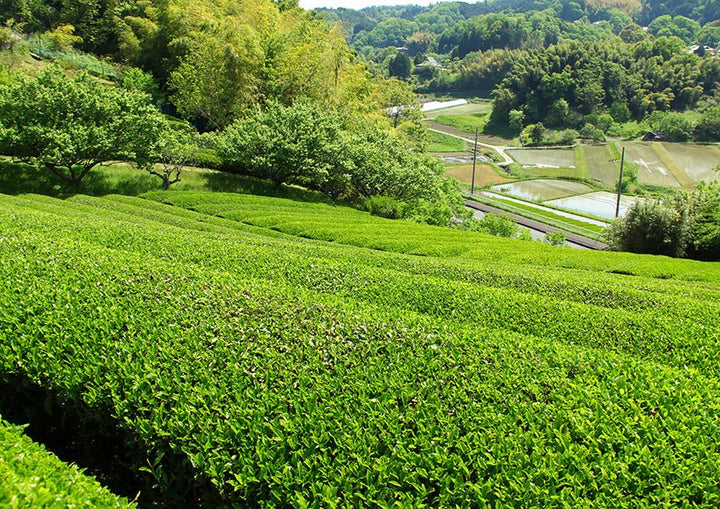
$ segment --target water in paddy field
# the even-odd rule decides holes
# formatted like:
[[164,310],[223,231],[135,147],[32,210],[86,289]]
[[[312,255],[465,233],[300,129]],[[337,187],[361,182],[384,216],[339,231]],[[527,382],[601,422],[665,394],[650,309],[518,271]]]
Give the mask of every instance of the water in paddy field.
[[720,164],[720,147],[707,145],[693,145],[666,143],[664,145],[675,161],[687,174],[693,180],[699,182],[699,181],[720,180],[720,174],[713,169]]
[[510,156],[523,166],[546,168],[575,167],[575,157],[573,149],[512,149],[506,151]]
[[[611,219],[615,217],[617,195],[608,192],[600,191],[577,196],[573,196],[547,201],[546,204],[580,212],[608,219]],[[626,212],[632,204],[641,199],[633,196],[622,196],[620,204],[619,216],[624,216]]]
[[587,162],[587,167],[590,178],[600,181],[610,186],[616,186],[619,175],[620,164],[619,159],[615,158],[607,145],[599,145],[595,146],[584,146],[583,148]]
[[554,180],[534,180],[504,184],[500,184],[490,188],[495,191],[509,194],[524,199],[538,201],[543,201],[555,199],[577,194],[591,192],[592,188],[584,184],[570,181]]
[[[472,164],[473,160],[472,155],[445,155],[440,157],[442,161],[446,164],[450,164],[454,165],[459,164]],[[487,163],[492,161],[487,157],[482,155],[478,155],[476,159],[476,163]]]

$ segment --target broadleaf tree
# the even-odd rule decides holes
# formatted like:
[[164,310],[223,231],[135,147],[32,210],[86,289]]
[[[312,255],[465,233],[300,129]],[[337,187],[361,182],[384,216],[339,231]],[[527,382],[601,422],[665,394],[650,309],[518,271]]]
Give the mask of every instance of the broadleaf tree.
[[264,109],[257,108],[228,127],[219,137],[217,149],[219,155],[234,171],[245,171],[257,177],[272,180],[278,187],[282,184],[299,184],[316,188],[323,184],[342,162],[345,152],[341,145],[341,123],[339,118],[316,103],[304,100],[287,107],[271,100]]
[[152,163],[156,156],[157,143],[166,127],[164,117],[150,104],[148,95],[105,84],[86,74],[70,76],[57,67],[50,67],[35,77],[24,77],[12,84],[0,88],[0,152],[53,173],[76,189],[90,170],[103,163],[120,160],[146,166]]
[[149,173],[161,179],[164,190],[168,190],[171,185],[181,181],[181,177],[183,170],[194,162],[198,149],[196,141],[197,134],[187,129],[167,129],[162,136],[157,145],[157,164],[153,165],[149,165],[145,168]]

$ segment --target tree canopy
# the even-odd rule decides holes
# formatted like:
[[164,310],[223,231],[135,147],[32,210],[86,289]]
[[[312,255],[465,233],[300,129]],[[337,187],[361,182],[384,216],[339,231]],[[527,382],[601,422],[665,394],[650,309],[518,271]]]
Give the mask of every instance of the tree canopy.
[[167,124],[146,94],[104,84],[84,73],[71,77],[57,67],[51,67],[34,77],[23,77],[16,83],[0,88],[0,152],[54,173],[75,188],[91,169],[101,163],[119,160],[128,161],[144,167],[154,162],[156,145]]

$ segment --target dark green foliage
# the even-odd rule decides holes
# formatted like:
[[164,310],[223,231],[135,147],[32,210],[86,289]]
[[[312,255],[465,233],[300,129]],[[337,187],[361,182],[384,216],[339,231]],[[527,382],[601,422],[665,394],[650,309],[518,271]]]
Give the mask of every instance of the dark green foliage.
[[530,124],[525,127],[520,134],[520,142],[524,145],[530,146],[543,144],[545,140],[545,127],[541,122],[536,124]]
[[612,117],[615,122],[622,123],[626,122],[631,119],[631,114],[628,106],[625,102],[616,101],[611,104],[609,109],[609,113]]
[[525,118],[525,113],[521,110],[511,110],[508,114],[508,124],[509,128],[518,133],[522,130]]
[[389,74],[391,77],[395,77],[403,79],[409,78],[413,67],[410,57],[405,52],[398,52],[396,56],[390,61],[388,68]]
[[659,202],[650,200],[636,202],[626,213],[624,218],[613,223],[610,230],[610,241],[615,249],[633,252],[681,257],[685,254],[690,234],[687,224],[687,210],[677,210]]
[[218,138],[216,153],[232,171],[245,171],[254,176],[273,181],[278,186],[282,184],[300,184],[310,187],[319,187],[334,172],[342,172],[341,168],[345,163],[343,158],[346,151],[340,135],[341,127],[339,118],[318,105],[305,101],[300,101],[291,106],[285,106],[276,102],[270,102],[265,109],[257,108],[229,127]]
[[642,253],[662,254],[678,257],[689,257],[704,260],[720,260],[720,186],[716,183],[702,183],[691,193],[680,192],[663,200],[650,200],[639,202],[629,209],[624,218],[613,223],[609,233],[611,243],[616,249]]
[[[629,194],[634,194],[640,192],[639,173],[639,167],[636,163],[626,160],[624,166],[621,187],[622,193]],[[616,182],[615,186],[617,189],[618,182]]]
[[691,140],[695,126],[691,120],[681,113],[665,112],[653,112],[648,119],[648,123],[653,129],[662,133],[663,139],[670,141],[681,142]]
[[716,0],[670,0],[666,1],[652,0],[645,0],[643,3],[643,8],[638,17],[638,21],[646,25],[658,17],[665,16],[680,16],[689,17],[700,23],[704,24],[715,20],[720,19],[720,6]]
[[509,238],[522,238],[526,240],[527,230],[518,226],[518,224],[507,215],[489,213],[484,215],[481,219],[474,219],[466,225],[462,225],[462,229],[484,233],[495,236]]
[[720,141],[720,108],[714,107],[704,112],[694,129],[694,137],[701,141]]
[[677,37],[689,44],[695,41],[700,29],[700,25],[694,20],[681,16],[677,16],[673,17],[669,15],[665,15],[655,18],[648,26],[649,32],[658,37],[665,36],[672,36]]
[[720,185],[716,182],[700,184],[691,196],[692,204],[693,222],[692,226],[693,232],[692,242],[688,249],[688,256],[694,258],[715,261],[720,260]]
[[545,242],[555,246],[565,246],[567,245],[565,232],[561,231],[556,231],[554,232],[547,232],[544,237]]
[[541,52],[526,51],[519,54],[505,78],[494,90],[493,120],[507,123],[510,110],[523,110],[527,123],[546,122],[557,124],[570,121],[576,115],[599,115],[609,111],[611,123],[614,117],[619,121],[632,117],[640,119],[656,110],[682,110],[695,107],[706,92],[716,86],[717,81],[710,83],[718,71],[714,65],[685,52],[684,45],[679,39],[662,37],[652,42],[645,42],[632,46],[619,43],[561,43]]
[[391,219],[398,219],[403,217],[403,204],[392,198],[385,196],[373,196],[364,200],[364,207],[370,214]]
[[589,123],[587,123],[580,129],[579,134],[582,138],[599,141],[605,141],[605,137],[602,130]]
[[464,217],[465,213],[457,183],[444,178],[444,166],[436,159],[414,150],[409,150],[406,142],[382,129],[370,126],[355,130],[345,127],[339,116],[322,108],[318,103],[299,101],[291,106],[270,102],[263,111],[258,108],[217,136],[216,152],[226,169],[273,181],[278,187],[282,184],[298,184],[321,191],[335,198],[362,201],[373,196],[385,196],[405,203],[403,216],[434,224],[449,225],[451,218]]

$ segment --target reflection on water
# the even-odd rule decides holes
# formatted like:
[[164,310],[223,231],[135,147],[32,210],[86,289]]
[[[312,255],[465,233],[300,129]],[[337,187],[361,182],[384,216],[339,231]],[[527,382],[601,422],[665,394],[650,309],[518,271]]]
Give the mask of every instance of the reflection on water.
[[591,192],[592,188],[584,184],[569,181],[555,180],[542,180],[534,180],[497,185],[490,188],[493,190],[513,195],[527,200],[542,201],[554,199],[576,194]]
[[[600,217],[610,219],[615,217],[617,195],[607,192],[594,192],[587,194],[557,199],[546,202],[550,205],[594,215]],[[620,216],[624,216],[629,207],[641,198],[630,196],[622,196],[620,204]]]

